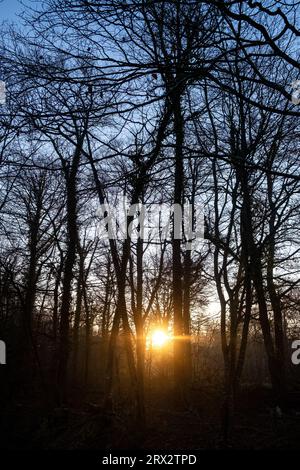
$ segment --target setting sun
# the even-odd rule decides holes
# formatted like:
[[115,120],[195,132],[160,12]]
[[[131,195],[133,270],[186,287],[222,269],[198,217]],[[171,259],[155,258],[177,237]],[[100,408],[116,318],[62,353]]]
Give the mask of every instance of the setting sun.
[[164,331],[160,330],[155,330],[152,334],[152,345],[157,348],[162,347],[165,345],[169,338],[167,334]]

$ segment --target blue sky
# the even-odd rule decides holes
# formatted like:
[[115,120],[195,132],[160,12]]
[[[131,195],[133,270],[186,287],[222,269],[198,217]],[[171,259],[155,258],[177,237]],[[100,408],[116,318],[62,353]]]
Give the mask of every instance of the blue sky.
[[24,8],[19,2],[18,0],[3,0],[0,4],[0,18],[1,20],[18,21],[18,17],[15,14],[21,12]]

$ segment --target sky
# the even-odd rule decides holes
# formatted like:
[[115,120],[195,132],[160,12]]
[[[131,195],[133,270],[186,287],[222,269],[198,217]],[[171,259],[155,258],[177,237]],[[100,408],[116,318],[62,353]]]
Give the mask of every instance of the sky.
[[12,21],[18,21],[18,17],[15,14],[21,12],[24,8],[22,4],[17,0],[3,0],[0,4],[0,10],[1,14],[0,15],[1,21],[5,20]]

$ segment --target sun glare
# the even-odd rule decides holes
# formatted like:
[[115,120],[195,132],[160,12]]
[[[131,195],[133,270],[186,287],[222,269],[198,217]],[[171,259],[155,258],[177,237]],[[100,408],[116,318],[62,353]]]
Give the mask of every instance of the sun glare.
[[160,330],[155,330],[152,334],[152,345],[157,348],[162,347],[165,345],[169,338],[167,334],[164,331]]

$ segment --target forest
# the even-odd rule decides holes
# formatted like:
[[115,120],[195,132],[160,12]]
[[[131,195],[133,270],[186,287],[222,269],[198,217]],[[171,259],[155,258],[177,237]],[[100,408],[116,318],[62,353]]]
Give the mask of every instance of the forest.
[[1,21],[0,66],[0,450],[55,450],[160,449],[171,451],[227,449],[300,449],[300,124],[300,23],[300,1],[204,0],[24,0],[18,22]]

